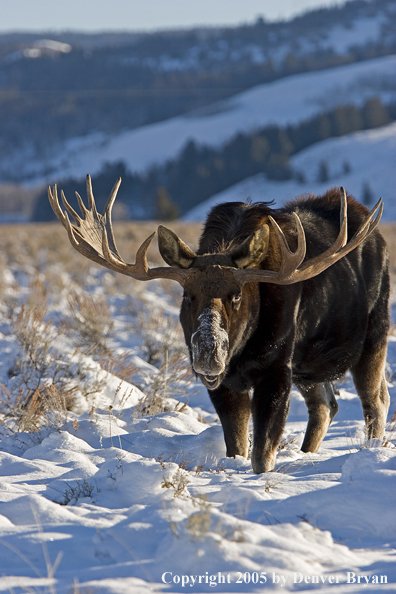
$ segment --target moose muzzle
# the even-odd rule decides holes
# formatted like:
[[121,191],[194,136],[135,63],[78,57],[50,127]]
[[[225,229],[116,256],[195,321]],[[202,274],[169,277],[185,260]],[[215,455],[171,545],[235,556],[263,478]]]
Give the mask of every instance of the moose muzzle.
[[205,386],[209,389],[215,389],[219,384],[226,367],[229,350],[229,340],[228,335],[221,324],[221,315],[218,310],[210,308],[205,308],[198,318],[199,325],[196,331],[192,336],[191,340],[192,362],[193,369],[200,377]]

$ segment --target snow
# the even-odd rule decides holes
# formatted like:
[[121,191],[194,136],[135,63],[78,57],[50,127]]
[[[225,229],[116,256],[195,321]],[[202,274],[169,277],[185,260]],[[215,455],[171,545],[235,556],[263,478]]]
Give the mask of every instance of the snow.
[[329,110],[340,104],[362,105],[367,98],[375,96],[386,102],[395,100],[395,88],[389,81],[394,79],[396,72],[396,56],[385,57],[326,70],[287,77],[271,83],[261,85],[197,112],[174,118],[133,130],[128,130],[113,136],[97,133],[80,138],[71,139],[47,156],[44,169],[43,161],[34,158],[28,146],[25,151],[12,154],[2,160],[0,174],[9,175],[9,171],[18,171],[18,179],[29,179],[29,184],[45,183],[54,179],[61,180],[69,177],[82,178],[90,171],[91,176],[99,172],[105,164],[123,161],[131,172],[142,172],[151,166],[176,157],[189,140],[208,146],[220,146],[239,132],[254,130],[270,124],[282,125],[297,123],[323,111]]
[[[396,123],[372,130],[359,132],[337,138],[329,139],[315,144],[300,152],[290,159],[292,170],[304,175],[303,183],[294,179],[283,182],[268,180],[263,173],[246,179],[211,198],[190,211],[182,219],[186,221],[200,221],[204,220],[210,208],[216,204],[228,201],[245,201],[248,197],[255,201],[275,201],[274,207],[280,207],[288,200],[307,193],[322,194],[330,187],[342,186],[359,200],[363,200],[364,185],[368,184],[373,197],[372,206],[383,196],[384,202],[383,221],[396,221],[396,213],[395,189],[396,185]],[[324,182],[318,182],[318,174],[321,161],[328,165],[329,180]],[[345,172],[345,164],[349,164],[350,172]]]
[[[291,408],[274,472],[255,476],[248,459],[226,459],[223,433],[204,387],[186,378],[162,386],[166,408],[155,415],[136,414],[145,390],[143,379],[165,373],[144,360],[143,342],[147,339],[147,327],[141,335],[136,329],[136,313],[127,308],[131,296],[141,299],[153,316],[154,307],[164,316],[174,316],[175,308],[160,283],[124,285],[124,289],[105,281],[110,273],[89,273],[84,287],[90,295],[104,295],[110,306],[116,329],[111,336],[111,348],[120,355],[127,349],[133,353],[138,372],[129,382],[104,371],[92,411],[81,403],[60,424],[47,425],[37,433],[9,432],[0,424],[0,592],[100,593],[105,594],[164,592],[256,592],[265,590],[306,591],[316,588],[344,593],[396,591],[396,514],[395,507],[396,469],[395,425],[389,424],[386,444],[365,441],[360,402],[348,377],[340,384],[339,411],[318,454],[303,454],[300,449],[307,418],[304,401],[297,391],[292,391]],[[19,349],[5,305],[1,305],[0,344],[2,348],[0,380],[11,389],[16,380],[7,373]],[[27,281],[29,269],[16,261],[2,274],[4,295],[13,298],[16,313],[22,301],[29,303]],[[64,312],[67,297],[76,282],[63,270],[64,283],[51,289],[48,319],[54,324]],[[396,339],[390,335],[388,356],[389,378],[396,375]],[[65,356],[71,356],[70,337],[66,332],[57,346]],[[80,355],[94,377],[92,356],[82,348]],[[391,417],[396,407],[396,387],[390,383]],[[8,426],[9,420],[2,414],[1,421]]]
[[320,41],[320,46],[325,49],[332,49],[336,54],[343,55],[352,47],[367,44],[378,42],[381,37],[382,26],[386,24],[387,18],[382,12],[373,17],[360,18],[353,21],[349,27],[343,26],[336,26],[330,29],[329,34],[326,39]]
[[348,19],[341,24],[332,25],[328,22],[326,27],[313,27],[309,34],[305,31],[303,35],[290,27],[290,23],[283,23],[276,34],[273,30],[259,41],[252,42],[236,40],[225,40],[218,36],[212,31],[213,38],[204,36],[197,44],[184,49],[183,53],[179,52],[176,56],[166,52],[145,57],[131,56],[123,56],[120,61],[126,66],[133,64],[139,64],[161,71],[178,71],[197,70],[207,67],[209,63],[212,68],[221,69],[227,62],[250,62],[254,64],[262,64],[271,61],[274,66],[281,69],[283,60],[289,55],[302,56],[330,50],[335,54],[346,55],[351,48],[361,47],[370,44],[378,44],[383,37],[383,27],[391,27],[389,15],[379,9],[375,16],[356,16],[352,21]]

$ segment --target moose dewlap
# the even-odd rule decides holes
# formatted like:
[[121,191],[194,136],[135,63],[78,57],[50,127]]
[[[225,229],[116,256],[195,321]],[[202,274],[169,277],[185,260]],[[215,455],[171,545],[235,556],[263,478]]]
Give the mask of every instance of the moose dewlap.
[[117,250],[111,222],[111,211],[121,180],[116,182],[102,215],[97,212],[90,179],[87,175],[88,210],[77,193],[82,218],[70,207],[62,191],[63,211],[59,205],[56,186],[47,193],[54,211],[67,231],[72,245],[86,257],[110,269],[143,281],[166,277],[180,283],[184,290],[180,318],[194,371],[205,386],[222,423],[228,456],[248,455],[248,420],[253,417],[252,467],[257,474],[274,468],[276,450],[281,438],[288,412],[291,387],[294,382],[304,398],[308,409],[309,418],[302,451],[317,452],[338,407],[331,382],[350,370],[361,401],[368,438],[383,438],[389,399],[384,371],[389,321],[388,305],[389,295],[388,255],[385,242],[377,228],[382,212],[382,200],[369,212],[341,189],[333,189],[320,197],[311,196],[291,202],[281,209],[273,210],[266,203],[246,204],[239,202],[218,205],[209,213],[196,254],[171,231],[162,226],[158,227],[158,242],[160,253],[168,266],[149,269],[146,254],[154,233],[138,249],[135,265],[125,263]]

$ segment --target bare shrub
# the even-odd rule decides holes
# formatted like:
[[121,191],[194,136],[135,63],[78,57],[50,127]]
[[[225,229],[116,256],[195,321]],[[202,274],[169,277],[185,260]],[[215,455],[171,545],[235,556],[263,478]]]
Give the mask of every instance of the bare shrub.
[[286,449],[290,446],[296,442],[297,436],[290,436],[282,438],[278,446],[278,451],[280,451]]
[[166,315],[161,311],[155,310],[152,312],[141,312],[138,316],[136,328],[142,339],[142,351],[147,362],[160,368],[162,367],[167,357],[186,352],[186,348],[183,340],[182,333],[179,323],[173,316]]
[[132,354],[128,351],[121,354],[111,349],[109,344],[114,325],[109,306],[105,298],[100,295],[91,295],[81,291],[72,291],[67,300],[68,304],[66,313],[61,319],[65,332],[75,347],[84,350],[84,354],[92,357],[100,365],[102,369],[116,376],[122,380],[131,381],[138,371],[132,360]]
[[179,284],[167,279],[160,279],[159,282],[162,288],[167,295],[171,298],[171,302],[178,307],[180,307],[181,299],[182,301],[183,289]]
[[198,512],[191,514],[188,518],[186,529],[189,534],[193,539],[198,540],[202,539],[210,530],[212,524],[211,511],[211,504],[207,500],[207,496],[202,495],[197,497],[192,498],[193,504],[200,509]]
[[138,369],[132,359],[132,353],[126,352],[121,354],[110,349],[109,351],[100,353],[94,357],[96,360],[104,370],[116,376],[121,380],[124,380],[130,382],[138,372]]
[[67,331],[76,347],[88,347],[93,353],[102,353],[109,351],[109,340],[114,327],[114,324],[107,301],[100,295],[90,295],[82,291],[77,291],[73,290],[68,297],[67,302],[67,311],[62,321],[67,328]]
[[181,497],[184,495],[188,495],[187,486],[190,481],[187,472],[179,468],[173,476],[168,478],[164,476],[161,483],[161,488],[166,488],[174,490],[173,496],[176,498]]
[[177,405],[170,407],[168,399],[169,397],[177,399],[182,397],[186,397],[189,393],[188,389],[193,381],[193,377],[189,363],[184,356],[175,353],[170,361],[165,356],[165,361],[159,370],[153,373],[145,372],[143,378],[145,383],[139,387],[145,391],[145,395],[139,402],[134,411],[134,416],[153,416],[171,410],[178,410],[180,413],[184,405],[182,405],[180,409]]
[[284,479],[283,477],[275,476],[271,476],[266,479],[264,489],[266,493],[270,492],[271,489],[275,489],[280,487],[280,485],[282,485]]
[[22,388],[15,398],[12,394],[4,385],[0,385],[0,410],[3,416],[2,425],[12,432],[28,432],[30,433],[37,432],[45,426],[51,426],[58,427],[62,425],[66,418],[70,404],[67,397],[60,393],[53,384],[40,386],[33,392],[24,392]]
[[12,391],[23,392],[25,398],[27,393],[34,394],[44,382],[53,384],[60,392],[64,389],[71,395],[74,390],[70,385],[71,374],[70,364],[54,347],[55,341],[60,338],[62,331],[57,330],[50,321],[45,321],[46,311],[46,305],[43,301],[36,305],[30,306],[26,303],[22,306],[19,313],[13,317],[11,325],[20,346],[20,350],[13,367],[9,371],[9,377],[14,378]]
[[8,372],[9,380],[7,386],[1,386],[0,395],[0,413],[4,419],[2,423],[9,431],[35,432],[47,425],[60,426],[65,419],[66,412],[72,409],[78,391],[89,402],[92,396],[100,390],[103,385],[96,369],[89,367],[85,359],[78,356],[78,352],[68,352],[64,347],[64,328],[56,327],[47,316],[47,291],[43,283],[37,277],[31,284],[29,296],[18,312],[13,314],[11,321],[11,328],[15,335],[19,348],[13,364]]
[[77,479],[74,484],[68,486],[64,494],[64,499],[61,505],[76,504],[79,498],[91,497],[96,487],[85,478],[81,481]]
[[211,531],[215,533],[219,538],[235,542],[244,542],[245,538],[242,527],[239,522],[236,526],[232,527],[225,525],[220,517],[212,530],[213,521],[212,510],[212,505],[209,503],[206,495],[199,495],[201,496],[191,498],[193,505],[198,508],[198,511],[190,515],[188,518],[186,526],[186,532],[195,540],[201,540]]

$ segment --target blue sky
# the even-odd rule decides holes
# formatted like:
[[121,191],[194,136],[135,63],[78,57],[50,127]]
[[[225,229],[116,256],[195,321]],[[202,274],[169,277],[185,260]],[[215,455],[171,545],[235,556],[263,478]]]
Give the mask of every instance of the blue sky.
[[189,27],[196,25],[234,25],[253,21],[260,15],[270,20],[288,18],[311,8],[341,4],[343,0],[189,0],[114,0],[110,1],[96,0],[0,0],[0,32],[20,30],[28,31],[71,30],[93,31],[110,30],[150,30],[162,28]]

